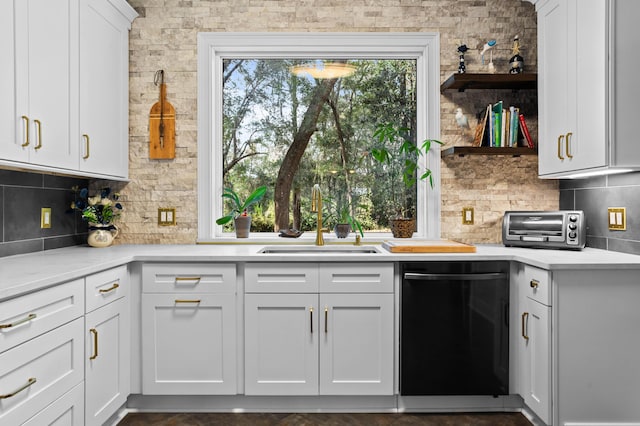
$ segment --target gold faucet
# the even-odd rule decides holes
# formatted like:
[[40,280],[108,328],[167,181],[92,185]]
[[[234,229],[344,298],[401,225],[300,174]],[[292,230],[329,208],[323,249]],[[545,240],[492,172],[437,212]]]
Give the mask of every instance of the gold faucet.
[[322,197],[319,184],[315,184],[312,189],[311,213],[317,213],[317,228],[315,244],[317,246],[324,246],[324,241],[322,233],[323,232],[322,215]]

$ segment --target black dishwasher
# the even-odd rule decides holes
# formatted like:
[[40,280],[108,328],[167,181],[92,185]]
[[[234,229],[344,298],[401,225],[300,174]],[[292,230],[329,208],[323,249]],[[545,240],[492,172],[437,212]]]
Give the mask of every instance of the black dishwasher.
[[407,262],[401,264],[402,287],[401,292],[400,395],[508,395],[509,365],[508,315],[509,309],[509,262],[489,261],[470,261],[466,262]]

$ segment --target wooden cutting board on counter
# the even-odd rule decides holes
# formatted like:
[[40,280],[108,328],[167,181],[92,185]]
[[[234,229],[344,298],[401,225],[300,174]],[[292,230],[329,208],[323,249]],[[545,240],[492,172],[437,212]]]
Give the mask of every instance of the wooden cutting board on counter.
[[400,241],[396,240],[383,242],[382,247],[393,253],[476,253],[476,248],[475,246],[449,240],[412,240]]

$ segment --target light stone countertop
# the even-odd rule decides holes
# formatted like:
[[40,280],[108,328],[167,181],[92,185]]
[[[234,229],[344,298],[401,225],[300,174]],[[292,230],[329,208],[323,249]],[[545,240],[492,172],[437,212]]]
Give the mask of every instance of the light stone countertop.
[[348,253],[260,254],[259,250],[271,243],[258,244],[147,245],[118,245],[106,248],[92,248],[85,245],[0,258],[0,301],[40,289],[135,261],[146,262],[370,262],[474,260],[499,260],[516,261],[551,270],[590,269],[640,269],[640,256],[588,248],[580,251],[509,248],[499,245],[477,245],[477,253],[414,253],[389,253],[378,244],[362,244],[366,246],[374,246],[381,252],[372,254]]

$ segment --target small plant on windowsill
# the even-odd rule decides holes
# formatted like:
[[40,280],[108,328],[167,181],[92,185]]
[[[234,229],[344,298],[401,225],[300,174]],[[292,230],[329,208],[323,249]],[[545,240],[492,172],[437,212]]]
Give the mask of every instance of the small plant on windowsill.
[[433,178],[432,171],[428,168],[419,176],[417,175],[419,157],[428,153],[434,143],[442,145],[442,142],[434,139],[427,139],[418,144],[413,142],[409,134],[410,129],[393,123],[381,123],[376,126],[373,136],[378,141],[378,147],[371,150],[372,158],[388,167],[391,180],[392,200],[397,213],[390,220],[393,236],[397,238],[410,238],[415,230],[415,217],[407,217],[410,210],[407,200],[406,190],[415,187],[418,180],[428,180],[429,185],[433,188]]
[[221,198],[230,200],[231,204],[231,211],[227,214],[217,219],[215,224],[224,225],[233,220],[237,239],[238,238],[248,238],[251,222],[251,217],[248,213],[249,208],[254,204],[262,200],[267,190],[266,186],[260,186],[253,191],[246,199],[242,200],[238,194],[232,188],[225,188]]
[[346,238],[351,231],[358,232],[363,238],[364,236],[362,226],[360,222],[352,213],[351,203],[342,196],[339,196],[335,199],[328,199],[328,203],[329,211],[327,221],[334,224],[334,232],[338,238]]

